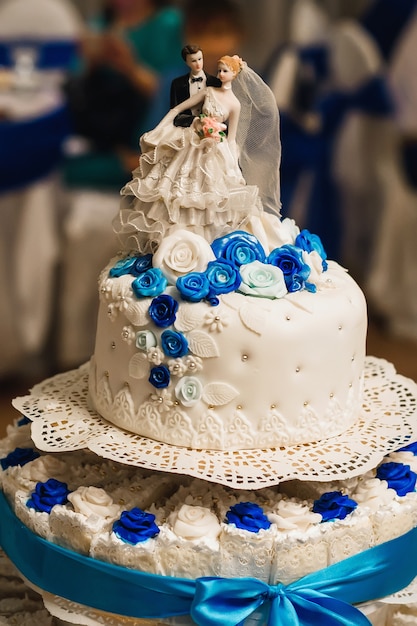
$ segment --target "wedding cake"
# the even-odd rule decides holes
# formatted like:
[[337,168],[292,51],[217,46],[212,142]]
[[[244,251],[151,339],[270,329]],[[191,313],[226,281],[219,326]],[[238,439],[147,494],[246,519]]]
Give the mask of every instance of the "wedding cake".
[[397,375],[391,363],[365,356],[367,316],[364,294],[345,269],[329,259],[318,236],[281,217],[279,209],[264,212],[265,197],[258,187],[245,181],[235,164],[232,136],[227,141],[215,124],[225,119],[215,92],[209,88],[200,121],[190,128],[174,128],[171,115],[141,139],[142,156],[131,182],[125,188],[116,227],[129,243],[100,273],[98,288],[100,302],[95,349],[89,364],[38,383],[29,395],[13,401],[21,415],[0,444],[0,543],[30,585],[40,592],[50,613],[72,624],[167,624],[212,626],[246,624],[369,624],[376,614],[384,626],[389,604],[417,600],[412,581],[417,574],[414,552],[417,546],[417,464],[416,383]]

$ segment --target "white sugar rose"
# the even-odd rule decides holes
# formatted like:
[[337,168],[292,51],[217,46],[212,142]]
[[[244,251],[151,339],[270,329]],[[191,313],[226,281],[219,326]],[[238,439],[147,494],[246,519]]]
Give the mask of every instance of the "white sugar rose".
[[352,497],[353,497],[356,502],[371,509],[371,510],[376,511],[390,503],[395,498],[396,494],[395,489],[388,488],[388,484],[386,481],[375,478],[371,478],[359,482],[358,486]]
[[178,511],[173,512],[170,516],[169,520],[173,530],[176,535],[188,540],[193,540],[201,538],[216,539],[220,533],[221,527],[216,515],[207,508],[198,506],[192,506],[184,504]]
[[36,482],[45,482],[52,477],[59,480],[65,477],[65,476],[68,471],[66,463],[50,455],[46,455],[38,458],[24,466],[21,471],[21,474],[23,478]]
[[277,512],[268,514],[269,521],[275,523],[278,529],[282,531],[293,530],[298,530],[305,533],[312,525],[319,524],[322,520],[322,515],[312,512],[309,507],[298,502],[283,500],[278,503]]
[[68,495],[68,499],[73,505],[75,512],[82,514],[88,517],[92,515],[96,515],[103,518],[116,518],[120,513],[121,509],[119,505],[113,503],[113,500],[109,494],[103,489],[92,486],[82,486]]
[[278,298],[282,298],[287,292],[287,288],[285,282],[284,275],[281,269],[271,264],[265,264],[257,260],[240,267],[240,273],[242,281],[238,289],[241,292],[248,295],[273,299]]
[[[305,263],[309,266],[311,270],[310,274],[308,278],[308,282],[316,285],[317,286],[321,286],[324,284],[323,275],[323,262],[321,257],[317,251],[312,251],[309,253],[303,250],[303,259]],[[328,287],[328,284],[324,285]]]
[[154,253],[152,262],[154,267],[159,268],[167,279],[170,284],[175,285],[178,278],[192,272],[202,272],[206,269],[209,262],[216,258],[208,242],[202,237],[194,233],[182,229],[176,231],[162,240],[156,252]]

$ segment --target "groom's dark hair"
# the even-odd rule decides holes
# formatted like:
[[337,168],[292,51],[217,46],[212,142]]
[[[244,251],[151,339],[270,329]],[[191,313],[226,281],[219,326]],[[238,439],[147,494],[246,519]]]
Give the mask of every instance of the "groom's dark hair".
[[201,47],[195,44],[187,44],[182,48],[181,53],[182,58],[185,62],[188,55],[197,53],[201,51],[202,53]]

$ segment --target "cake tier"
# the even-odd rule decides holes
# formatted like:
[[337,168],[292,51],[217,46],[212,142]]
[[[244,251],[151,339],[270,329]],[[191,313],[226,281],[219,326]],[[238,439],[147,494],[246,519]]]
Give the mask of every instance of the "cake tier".
[[[196,449],[236,450],[272,447],[317,441],[340,434],[355,422],[360,409],[367,323],[366,303],[362,291],[347,272],[335,263],[330,263],[315,293],[303,289],[276,299],[256,297],[236,292],[220,295],[217,307],[205,302],[185,302],[174,287],[167,287],[164,293],[179,306],[168,327],[158,327],[149,314],[152,298],[137,299],[132,289],[133,275],[110,277],[109,272],[115,260],[102,273],[99,283],[100,299],[96,345],[90,373],[90,394],[94,408],[109,421],[124,429],[158,441]],[[167,328],[176,341],[180,335],[185,349],[179,358],[170,357],[163,351]],[[167,376],[169,384],[156,388],[155,371]]]
[[[352,578],[347,585],[348,598],[355,575],[355,568],[366,567],[358,585],[375,589],[368,578],[378,574],[368,563],[374,558],[370,548],[380,548],[375,565],[383,561],[385,569],[379,581],[395,591],[400,589],[390,572],[398,567],[396,550],[390,548],[392,541],[402,556],[410,554],[410,559],[401,564],[401,575],[410,581],[417,571],[412,554],[416,539],[417,503],[415,488],[417,476],[416,443],[383,459],[378,467],[355,479],[325,483],[295,481],[256,491],[234,490],[200,480],[137,469],[102,459],[86,451],[60,455],[59,459],[35,449],[30,439],[30,427],[20,426],[8,429],[8,437],[0,443],[0,484],[5,495],[0,495],[0,536],[21,570],[33,584],[50,592],[106,611],[113,605],[122,615],[133,615],[134,603],[123,611],[116,595],[112,598],[102,594],[97,581],[120,575],[127,585],[137,584],[139,597],[162,585],[166,593],[169,586],[210,576],[226,579],[257,579],[256,584],[287,589],[291,599],[291,588],[308,589],[309,582],[331,579],[338,563]],[[83,593],[81,584],[68,584],[68,575],[32,565],[43,550],[48,556],[45,563],[58,563],[60,558],[68,569],[76,567],[82,581],[91,576],[89,591]],[[249,624],[265,625],[265,617],[254,613]],[[173,622],[183,625],[195,623],[185,616]],[[403,599],[417,598],[415,584]],[[21,535],[23,548],[12,537]],[[33,545],[37,556],[25,548]],[[36,541],[29,529],[42,538]],[[92,605],[87,604],[90,593]]]

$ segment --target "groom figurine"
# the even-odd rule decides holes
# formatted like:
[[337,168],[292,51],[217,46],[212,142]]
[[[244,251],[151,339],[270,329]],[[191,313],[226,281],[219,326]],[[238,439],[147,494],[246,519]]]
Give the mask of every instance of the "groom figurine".
[[[192,44],[184,46],[181,52],[182,58],[190,69],[190,72],[173,80],[171,84],[170,97],[170,108],[173,108],[207,86],[221,87],[221,81],[214,76],[207,74],[203,71],[203,54],[201,48],[197,45]],[[176,116],[173,123],[177,126],[187,127],[191,125],[193,121],[201,112],[201,104],[193,110],[187,110]]]

